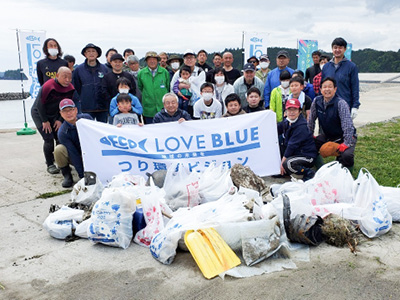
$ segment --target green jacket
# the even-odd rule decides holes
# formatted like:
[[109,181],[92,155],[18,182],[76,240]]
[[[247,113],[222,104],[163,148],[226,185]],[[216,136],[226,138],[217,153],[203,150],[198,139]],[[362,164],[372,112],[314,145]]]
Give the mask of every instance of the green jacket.
[[274,111],[276,114],[276,116],[277,122],[281,122],[283,120],[282,101],[282,92],[280,86],[278,86],[272,90],[270,98],[270,110]]
[[170,77],[168,71],[158,65],[156,73],[154,78],[148,66],[140,70],[137,77],[138,82],[138,86],[142,94],[143,116],[148,117],[154,117],[156,113],[160,111],[163,107],[162,98],[165,94],[169,92],[170,88]]
[[267,72],[268,73],[264,74],[261,69],[257,70],[255,76],[262,80],[264,84],[265,84],[268,74],[271,70],[268,68],[267,67]]

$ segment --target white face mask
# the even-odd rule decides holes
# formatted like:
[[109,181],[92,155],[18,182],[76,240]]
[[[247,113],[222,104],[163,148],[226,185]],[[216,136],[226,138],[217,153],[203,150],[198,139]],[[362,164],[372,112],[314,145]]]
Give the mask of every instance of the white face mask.
[[259,64],[261,68],[261,69],[265,69],[269,67],[270,63],[268,62],[263,62],[265,61],[261,62],[259,63],[261,64]]
[[281,84],[283,88],[288,88],[289,86],[289,81],[281,81]]
[[49,55],[52,56],[57,56],[59,52],[58,49],[53,48],[49,48],[48,51]]
[[121,88],[120,90],[119,88],[119,93],[122,93],[120,94],[124,93],[128,94],[129,93],[129,89]]
[[323,69],[324,64],[320,64],[320,68],[322,71],[322,67]]
[[212,99],[213,95],[213,93],[203,93],[202,96],[204,100],[208,101]]
[[171,68],[175,70],[179,69],[180,65],[180,63],[178,62],[172,62],[171,64]]
[[222,84],[225,80],[225,76],[216,76],[214,77],[217,84]]

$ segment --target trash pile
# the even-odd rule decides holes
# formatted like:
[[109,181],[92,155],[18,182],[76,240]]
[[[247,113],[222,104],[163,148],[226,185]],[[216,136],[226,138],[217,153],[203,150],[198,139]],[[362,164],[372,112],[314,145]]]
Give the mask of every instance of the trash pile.
[[358,229],[369,238],[377,237],[389,231],[393,221],[400,221],[400,188],[380,187],[368,170],[360,170],[357,180],[353,179],[349,171],[337,162],[332,162],[319,169],[314,178],[306,182],[299,180],[282,184],[273,184],[269,190],[264,181],[248,168],[238,164],[230,169],[212,164],[202,173],[190,172],[182,163],[172,164],[167,171],[157,171],[149,176],[147,182],[142,176],[123,173],[115,176],[105,189],[94,173],[89,172],[75,185],[71,194],[72,202],[59,208],[53,206],[43,225],[52,237],[59,239],[86,238],[92,242],[125,249],[133,242],[148,248],[154,259],[166,265],[173,263],[178,248],[190,252],[205,277],[209,279],[218,275],[223,276],[247,277],[285,268],[296,268],[290,258],[301,255],[307,259],[308,245],[316,246],[324,241],[335,246],[349,246],[352,252],[356,252]]

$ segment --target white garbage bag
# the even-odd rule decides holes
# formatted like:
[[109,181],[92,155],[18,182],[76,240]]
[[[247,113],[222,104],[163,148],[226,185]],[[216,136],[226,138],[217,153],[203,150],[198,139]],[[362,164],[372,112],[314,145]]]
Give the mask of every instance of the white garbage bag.
[[53,237],[59,239],[64,239],[68,236],[72,234],[72,230],[76,228],[77,222],[83,221],[82,220],[84,212],[83,210],[75,209],[66,206],[62,206],[61,208],[48,216],[44,221],[43,226],[49,233]]

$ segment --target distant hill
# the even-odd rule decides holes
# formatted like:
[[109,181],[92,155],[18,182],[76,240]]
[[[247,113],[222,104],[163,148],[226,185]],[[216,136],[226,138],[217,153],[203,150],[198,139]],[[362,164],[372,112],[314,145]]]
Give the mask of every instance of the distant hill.
[[[21,78],[20,68],[16,70],[8,70],[3,73],[0,73],[0,80],[20,80]],[[28,79],[26,75],[23,72],[22,76],[23,80],[27,80]]]

